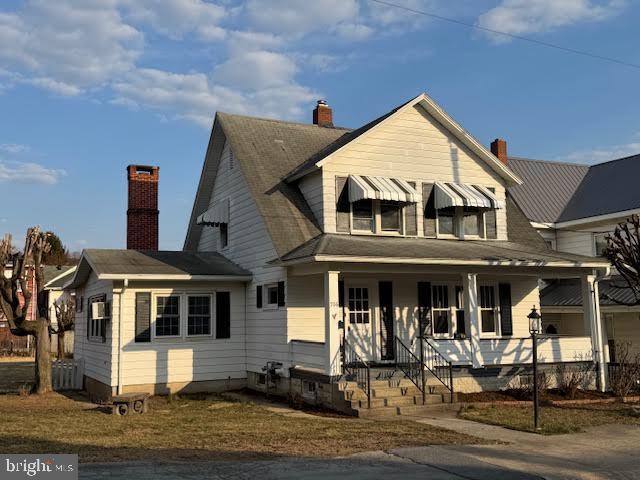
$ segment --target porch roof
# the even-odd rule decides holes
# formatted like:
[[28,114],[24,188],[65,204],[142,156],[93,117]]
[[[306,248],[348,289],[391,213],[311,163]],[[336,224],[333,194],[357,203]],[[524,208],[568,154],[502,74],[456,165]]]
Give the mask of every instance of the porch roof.
[[610,264],[602,258],[569,254],[510,241],[474,240],[465,241],[421,238],[404,238],[362,235],[323,234],[281,258],[279,263],[290,264],[318,261],[336,261],[386,263],[401,263],[447,265],[474,265],[560,267],[605,268]]
[[[579,279],[560,279],[552,282],[540,291],[540,303],[542,307],[571,307],[582,306],[583,299],[582,294],[582,286]],[[632,290],[626,287],[626,284],[623,278],[619,276],[614,276],[609,279],[603,280],[599,283],[599,287],[600,305],[613,306],[619,306],[622,304],[633,304],[635,300]]]

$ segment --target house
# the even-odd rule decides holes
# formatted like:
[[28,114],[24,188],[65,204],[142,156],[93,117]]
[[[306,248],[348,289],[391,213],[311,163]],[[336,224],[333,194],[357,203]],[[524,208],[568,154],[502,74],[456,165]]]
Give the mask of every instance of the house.
[[[47,306],[47,310],[52,326],[57,329],[57,318],[55,305],[62,301],[65,301],[69,296],[73,296],[74,292],[64,290],[64,286],[71,280],[76,270],[76,266],[57,266],[45,265],[43,269],[45,302]],[[65,354],[73,354],[74,334],[72,330],[65,333],[64,338]],[[51,334],[51,353],[57,353],[58,347],[57,334]]]
[[[407,401],[433,394],[498,389],[531,371],[531,342],[527,315],[540,303],[538,281],[542,278],[578,278],[587,292],[609,264],[600,258],[554,251],[547,246],[507,191],[522,181],[502,160],[476,140],[427,95],[422,94],[356,130],[334,127],[332,108],[320,100],[313,113],[313,125],[221,113],[216,114],[182,252],[157,252],[157,199],[159,172],[155,167],[129,166],[128,250],[85,250],[69,287],[80,297],[74,354],[85,359],[87,390],[104,395],[133,390],[150,392],[218,390],[240,386],[289,394],[339,409],[391,402],[371,395],[372,383],[394,379],[419,393]],[[584,327],[572,336],[545,338],[539,344],[539,359],[549,368],[565,362],[595,365],[594,375],[602,388],[605,380],[597,297],[587,296]],[[497,142],[491,148],[500,155]]]
[[[0,308],[0,355],[33,355],[34,344],[31,336],[26,335],[22,336],[15,335],[11,332],[9,323],[4,314]],[[27,309],[26,320],[35,320],[37,315],[37,307],[38,303],[36,295],[33,295]],[[35,269],[32,265],[25,268],[28,283],[31,291],[36,291],[36,286]],[[2,274],[9,278],[13,273],[13,264],[8,264]],[[25,303],[20,291],[18,294],[21,305]]]
[[[510,192],[529,219],[551,248],[558,251],[584,255],[600,256],[607,244],[606,236],[631,215],[640,213],[640,195],[637,185],[637,179],[640,175],[640,154],[593,165],[588,165],[515,158],[509,157],[509,166],[525,181],[522,185],[511,187]],[[634,299],[628,290],[615,287],[624,286],[624,281],[614,274],[598,283],[606,355],[615,363],[615,351],[614,346],[616,342],[631,342],[632,351],[640,354],[640,306],[626,306],[619,303],[632,303]],[[544,323],[547,331],[562,334],[572,334],[581,329],[583,300],[579,283],[576,279],[564,279],[552,282],[541,291],[541,300]]]

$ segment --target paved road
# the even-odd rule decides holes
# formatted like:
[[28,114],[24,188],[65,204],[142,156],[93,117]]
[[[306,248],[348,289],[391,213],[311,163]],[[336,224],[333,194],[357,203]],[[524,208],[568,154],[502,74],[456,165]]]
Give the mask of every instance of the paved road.
[[640,427],[613,425],[597,427],[581,434],[546,436],[523,433],[451,418],[421,418],[415,420],[477,435],[492,440],[499,440],[510,443],[472,446],[439,446],[396,449],[388,452],[371,452],[343,458],[320,460],[290,459],[256,462],[218,462],[158,464],[141,463],[81,465],[79,478],[94,480],[111,480],[228,479],[292,480],[341,479],[359,480],[381,478],[387,480],[445,480],[524,480],[545,478],[550,480],[571,479],[589,480],[602,479],[640,479]]

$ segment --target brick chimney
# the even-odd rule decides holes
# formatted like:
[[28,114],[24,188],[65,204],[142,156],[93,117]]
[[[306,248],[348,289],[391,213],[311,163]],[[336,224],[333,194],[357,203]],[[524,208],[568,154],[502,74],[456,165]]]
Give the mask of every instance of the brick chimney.
[[499,138],[494,140],[491,144],[491,151],[502,163],[506,165],[508,164],[507,149],[507,144],[505,140]]
[[333,127],[332,110],[328,105],[325,100],[318,100],[315,108],[313,111],[313,124],[323,127]]
[[158,194],[159,166],[128,165],[127,169],[128,179],[127,239],[127,249],[138,250],[158,250],[158,240],[159,236],[158,221],[159,212],[158,207]]

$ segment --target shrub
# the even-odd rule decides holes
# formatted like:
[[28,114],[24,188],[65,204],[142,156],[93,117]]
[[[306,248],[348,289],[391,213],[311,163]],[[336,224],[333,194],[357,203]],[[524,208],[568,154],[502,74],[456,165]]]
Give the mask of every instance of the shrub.
[[[531,400],[533,396],[534,384],[534,380],[533,373],[529,375],[520,375],[516,377],[516,381],[511,383],[510,393],[516,398],[520,400]],[[538,398],[543,399],[546,395],[546,393],[550,386],[550,379],[546,372],[542,371],[537,373],[538,381]]]
[[638,388],[640,380],[640,354],[632,354],[630,348],[631,344],[628,342],[616,342],[615,347],[615,357],[618,363],[611,365],[609,382],[612,392],[617,396],[622,397],[626,396],[633,390]]
[[557,388],[562,395],[570,399],[574,399],[578,390],[587,388],[590,379],[591,367],[589,364],[569,365],[565,363],[560,363],[555,369]]

